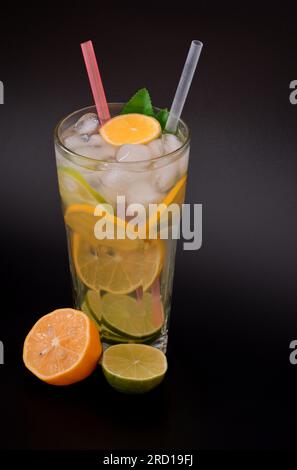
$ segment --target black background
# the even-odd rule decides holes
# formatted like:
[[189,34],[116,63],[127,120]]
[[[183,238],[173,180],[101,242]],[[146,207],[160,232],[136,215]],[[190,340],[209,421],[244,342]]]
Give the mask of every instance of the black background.
[[[1,233],[2,308],[0,319],[0,336],[5,348],[5,364],[0,367],[1,398],[0,403],[1,430],[0,447],[8,450],[43,449],[280,449],[296,447],[296,416],[297,368],[289,364],[289,342],[297,337],[296,283],[297,271],[296,223],[297,176],[296,141],[297,106],[289,104],[289,83],[297,77],[297,23],[291,2],[283,2],[280,8],[244,2],[246,6],[197,2],[195,10],[186,4],[174,7],[147,4],[108,9],[99,2],[72,2],[67,5],[16,6],[1,14],[0,49],[0,77],[5,87],[5,104],[0,106],[1,204]],[[124,101],[139,88],[146,86],[150,91],[155,105],[170,105],[190,42],[195,37],[205,44],[183,116],[193,130],[187,202],[203,204],[203,248],[195,252],[178,250],[169,341],[169,372],[163,384],[151,394],[140,397],[122,396],[108,387],[99,370],[84,382],[68,388],[55,388],[42,384],[25,370],[21,358],[23,340],[28,330],[39,317],[55,308],[72,305],[65,236],[58,195],[52,133],[55,124],[64,115],[92,102],[79,44],[91,38],[94,44],[109,101]]]

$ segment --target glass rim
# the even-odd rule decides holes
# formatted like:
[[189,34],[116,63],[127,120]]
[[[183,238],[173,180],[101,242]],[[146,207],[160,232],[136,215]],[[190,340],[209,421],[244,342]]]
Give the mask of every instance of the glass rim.
[[[61,127],[66,121],[77,113],[89,110],[92,108],[96,109],[95,105],[91,105],[78,109],[68,114],[58,121],[58,122],[54,129],[54,136],[55,142],[63,151],[66,157],[66,158],[71,157],[78,158],[87,163],[89,162],[93,164],[104,164],[104,166],[121,166],[126,165],[126,167],[138,167],[142,168],[145,162],[145,161],[128,162],[122,161],[123,162],[101,160],[90,157],[85,156],[78,153],[72,150],[65,146],[61,140],[59,135],[59,131]],[[182,145],[177,149],[171,152],[166,153],[161,156],[150,159],[150,163],[159,162],[161,158],[164,163],[163,157],[168,157],[165,161],[171,160],[177,155],[183,152],[188,146],[190,142],[191,137],[189,128],[187,124],[181,119],[177,122],[184,127],[186,131],[186,138]],[[107,106],[123,106],[125,103],[117,102],[109,102]],[[161,108],[154,107],[157,111]]]

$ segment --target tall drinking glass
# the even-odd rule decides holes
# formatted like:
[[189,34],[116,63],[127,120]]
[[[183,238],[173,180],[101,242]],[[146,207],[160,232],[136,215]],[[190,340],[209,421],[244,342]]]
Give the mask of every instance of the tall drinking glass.
[[[114,147],[103,140],[99,134],[95,106],[76,111],[64,118],[57,126],[55,132],[56,159],[60,193],[66,229],[75,308],[82,310],[94,320],[98,327],[104,346],[119,343],[145,343],[157,347],[166,352],[173,280],[176,244],[176,227],[179,222],[181,205],[184,201],[190,141],[188,128],[183,121],[179,121],[177,135],[164,134],[146,145]],[[135,203],[146,210],[141,237],[127,236],[132,219],[137,213]],[[123,104],[109,104],[111,116],[120,114]],[[110,222],[114,237],[103,238],[102,234]],[[144,158],[133,161],[133,152],[139,152]],[[168,228],[162,225],[164,221],[168,221]]]

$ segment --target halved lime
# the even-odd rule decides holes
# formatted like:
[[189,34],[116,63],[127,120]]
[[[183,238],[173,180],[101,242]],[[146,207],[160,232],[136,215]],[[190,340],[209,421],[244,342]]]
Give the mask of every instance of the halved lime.
[[95,317],[99,322],[100,323],[101,322],[102,312],[102,303],[100,293],[96,291],[90,290],[88,290],[86,296],[85,300],[89,308]]
[[167,359],[163,352],[151,346],[140,344],[119,344],[109,347],[104,353],[102,363],[103,372],[109,384],[118,391],[126,393],[145,393],[156,387],[163,379],[167,370]]
[[92,188],[82,175],[78,171],[73,168],[69,167],[58,167],[58,173],[59,187],[61,196],[63,203],[67,206],[74,204],[82,204],[80,203],[89,204],[95,206],[99,203],[104,203],[106,202],[102,196]]
[[134,298],[127,295],[106,293],[102,298],[102,320],[104,324],[118,334],[127,336],[131,338],[142,339],[152,336],[159,332],[162,325],[156,325],[154,322],[151,293],[144,293],[142,300],[138,301]]

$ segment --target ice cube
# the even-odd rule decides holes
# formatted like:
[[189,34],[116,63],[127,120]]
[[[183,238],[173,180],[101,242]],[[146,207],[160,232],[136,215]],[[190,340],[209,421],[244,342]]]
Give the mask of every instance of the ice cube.
[[147,144],[147,146],[151,152],[152,158],[156,158],[162,156],[164,153],[164,149],[162,139],[156,139],[151,142]]
[[98,160],[107,160],[111,156],[111,151],[108,147],[102,146],[102,147],[90,145],[85,145],[87,146],[79,147],[76,149],[76,153],[83,156]]
[[114,168],[112,169],[108,169],[101,172],[100,179],[104,186],[115,189],[123,190],[124,189],[128,189],[129,185],[134,182],[137,178],[137,173],[119,169],[120,168]]
[[66,138],[75,134],[76,134],[75,127],[75,125],[71,125],[71,126],[64,130],[61,135],[61,140],[64,142]]
[[106,156],[105,159],[107,160],[114,159],[116,150],[115,147],[105,142],[104,141],[102,147],[101,145],[102,153],[103,151]]
[[148,147],[148,146],[140,144],[138,145],[134,144],[124,144],[117,150],[116,155],[116,160],[119,162],[129,162],[142,161],[149,160],[151,157],[151,153]]
[[86,134],[79,135],[75,134],[69,136],[64,139],[64,144],[68,149],[76,151],[78,148],[83,146],[88,142],[89,138],[90,137]]
[[157,191],[164,192],[168,191],[175,183],[177,179],[179,171],[179,163],[180,162],[176,161],[172,163],[164,166],[151,172],[152,178],[152,182]]
[[121,195],[125,196],[128,189],[131,184],[135,179],[135,173],[127,171],[116,168],[112,168],[101,171],[99,177],[99,185],[98,190],[106,200],[109,203],[115,206],[117,199],[117,195]]
[[95,133],[98,128],[99,124],[98,118],[96,114],[94,113],[87,113],[80,118],[75,125],[75,131],[79,134],[87,134],[89,135]]
[[165,152],[166,153],[170,153],[175,151],[181,147],[182,145],[182,143],[175,135],[171,134],[163,134],[162,139],[163,144]]
[[178,162],[179,168],[179,172],[181,177],[187,173],[189,156],[189,149],[186,150],[186,151],[179,160]]
[[90,136],[88,141],[87,144],[88,145],[95,147],[100,147],[102,151],[98,151],[98,155],[101,155],[103,160],[111,159],[109,158],[114,157],[116,151],[115,147],[108,143],[98,134],[94,134]]
[[99,160],[107,160],[114,157],[115,153],[115,148],[111,145],[104,141],[104,139],[98,134],[89,135],[85,134],[77,135],[79,134],[74,134],[64,139],[64,145],[69,149],[74,151],[80,155]]
[[99,178],[100,182],[98,190],[108,202],[115,205],[117,196],[125,196],[127,202],[127,194],[130,202],[138,202],[138,192],[144,187],[144,191],[146,191],[147,186],[150,185],[149,189],[152,190],[154,200],[155,197],[159,198],[159,193],[156,197],[156,192],[150,183],[151,177],[151,172],[145,171],[140,172],[130,171],[119,168],[111,168],[100,172]]
[[106,144],[103,138],[97,133],[95,134],[94,134],[89,137],[88,144],[92,145],[97,146],[109,145],[110,144]]
[[142,204],[146,209],[149,203],[158,203],[162,201],[163,195],[155,189],[151,183],[147,181],[137,181],[130,185],[128,190],[126,193],[126,204],[128,205],[132,203],[137,203]]

